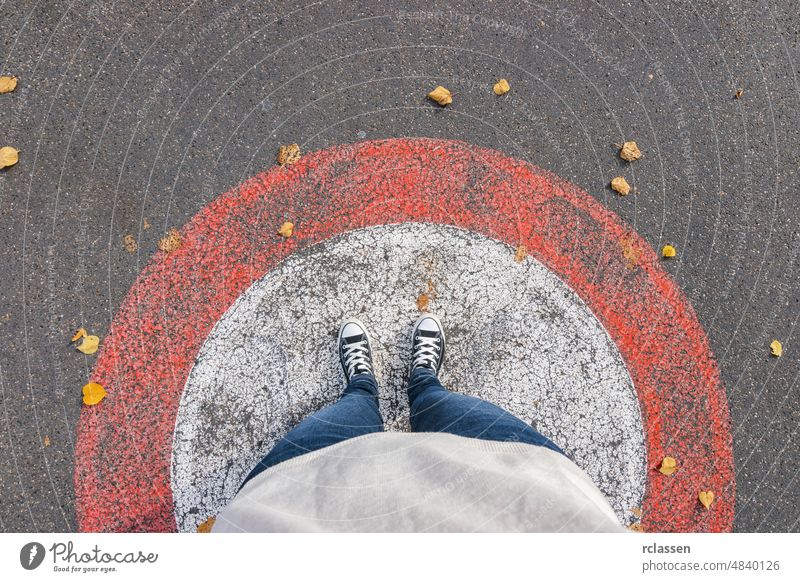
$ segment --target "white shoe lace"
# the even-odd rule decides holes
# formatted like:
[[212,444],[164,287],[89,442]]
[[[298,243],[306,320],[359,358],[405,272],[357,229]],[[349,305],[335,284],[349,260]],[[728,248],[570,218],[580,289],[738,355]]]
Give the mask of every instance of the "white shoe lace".
[[348,373],[348,377],[361,373],[372,373],[372,366],[369,354],[369,348],[366,338],[364,340],[343,345],[343,360]]
[[436,370],[440,352],[441,339],[437,337],[428,337],[415,335],[414,356],[412,364],[412,369],[422,365],[430,368]]

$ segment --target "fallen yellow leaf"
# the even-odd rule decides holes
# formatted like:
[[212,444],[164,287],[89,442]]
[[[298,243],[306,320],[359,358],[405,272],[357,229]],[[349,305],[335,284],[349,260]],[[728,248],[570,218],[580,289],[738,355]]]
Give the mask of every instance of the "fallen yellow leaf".
[[8,167],[15,165],[18,161],[19,157],[18,150],[10,146],[5,146],[0,149],[0,169]]
[[12,91],[16,88],[17,84],[17,78],[12,76],[0,76],[0,94],[8,93]]
[[215,517],[210,517],[202,523],[197,526],[197,533],[211,533],[211,531],[215,522]]
[[632,189],[623,176],[618,176],[611,180],[610,187],[615,191],[624,196],[628,195]]
[[777,339],[770,343],[771,355],[779,358],[782,354],[782,343]]
[[90,406],[100,403],[105,397],[107,393],[101,384],[93,382],[85,384],[82,390],[83,394],[83,403]]
[[496,95],[500,96],[510,91],[510,85],[506,79],[500,79],[493,87],[493,91]]
[[713,491],[710,490],[706,491],[700,491],[698,494],[698,498],[701,504],[707,509],[710,507],[714,500],[714,495]]
[[157,247],[164,252],[172,252],[180,248],[181,242],[181,237],[179,231],[174,228],[170,228],[166,236],[162,237],[157,244]]
[[294,224],[288,221],[283,223],[278,231],[278,235],[288,238],[293,236]]
[[126,234],[123,238],[123,242],[126,250],[131,254],[137,251],[137,244],[136,240],[132,234]]
[[665,475],[672,475],[678,470],[677,465],[676,459],[667,455],[662,461],[662,463],[658,470]]
[[70,341],[74,342],[81,338],[86,336],[87,335],[87,331],[82,327],[81,327],[76,330]]
[[92,335],[85,335],[81,343],[76,349],[81,352],[88,355],[93,354],[98,350],[99,342],[98,336]]
[[447,89],[441,86],[437,86],[435,89],[428,93],[427,97],[436,102],[441,106],[445,106],[452,103],[452,93]]
[[520,244],[517,248],[515,254],[514,260],[517,262],[522,262],[528,255],[528,250],[525,244]]
[[662,249],[662,257],[667,258],[671,258],[676,256],[676,250],[674,246],[670,245],[665,245]]
[[627,141],[621,146],[619,154],[622,159],[626,161],[633,161],[639,159],[642,155],[635,141]]
[[43,443],[45,447],[46,447],[50,446],[51,442],[49,436],[45,436],[43,440]]
[[281,145],[278,152],[277,159],[278,164],[282,166],[286,165],[290,165],[300,160],[301,156],[301,152],[298,144],[295,143],[287,145]]

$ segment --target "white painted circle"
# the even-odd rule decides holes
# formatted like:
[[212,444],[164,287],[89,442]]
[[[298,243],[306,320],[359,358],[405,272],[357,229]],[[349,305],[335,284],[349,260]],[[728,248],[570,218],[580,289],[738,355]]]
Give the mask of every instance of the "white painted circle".
[[345,386],[334,344],[339,321],[356,316],[369,326],[386,430],[408,430],[408,407],[405,392],[411,324],[419,315],[417,300],[422,293],[431,295],[430,309],[442,318],[448,338],[448,353],[440,378],[446,388],[489,400],[536,427],[562,447],[606,495],[623,524],[631,521],[630,509],[641,506],[646,480],[644,435],[636,392],[616,345],[582,300],[552,272],[530,257],[518,263],[510,246],[463,229],[426,223],[404,223],[348,232],[293,254],[253,284],[223,315],[204,343],[187,380],[177,417],[172,456],[172,486],[178,530],[189,531],[229,503],[247,473],[287,431],[309,414],[336,400]]

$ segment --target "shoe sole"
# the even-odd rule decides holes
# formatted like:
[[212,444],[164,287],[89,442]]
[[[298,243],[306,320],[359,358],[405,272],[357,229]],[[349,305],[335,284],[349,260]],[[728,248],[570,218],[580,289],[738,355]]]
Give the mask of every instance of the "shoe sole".
[[372,359],[373,353],[370,335],[367,328],[363,322],[356,318],[349,318],[341,322],[337,337],[337,348],[340,358],[340,364],[347,380],[347,372],[343,358],[341,349],[342,333],[347,324],[352,323],[356,324],[363,330],[366,337],[369,350],[370,359]]
[[411,340],[412,350],[414,344],[414,340],[419,324],[425,319],[429,318],[435,320],[441,332],[442,345],[441,354],[436,372],[438,374],[443,364],[446,352],[446,338],[444,328],[439,317],[433,314],[424,314],[417,319],[412,329]]

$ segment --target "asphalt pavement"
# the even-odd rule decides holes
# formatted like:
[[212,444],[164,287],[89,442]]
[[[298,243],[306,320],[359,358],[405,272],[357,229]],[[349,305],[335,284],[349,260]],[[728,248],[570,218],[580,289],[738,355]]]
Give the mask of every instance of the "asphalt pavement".
[[[576,184],[612,210],[656,248],[668,243],[678,248],[678,257],[665,265],[695,309],[719,364],[731,411],[737,489],[735,531],[782,532],[800,530],[800,368],[796,335],[800,313],[800,18],[795,0],[752,2],[711,1],[435,2],[305,0],[301,2],[126,1],[30,2],[3,3],[1,75],[17,76],[17,90],[0,97],[0,144],[20,149],[20,162],[0,172],[0,328],[4,342],[0,364],[0,531],[70,531],[75,529],[74,450],[82,387],[96,359],[70,349],[69,337],[80,325],[103,338],[119,305],[168,228],[179,228],[218,195],[274,164],[279,144],[298,143],[303,151],[372,139],[420,136],[462,140],[530,162]],[[619,159],[615,145],[633,138],[645,155],[630,166]],[[438,84],[452,90],[454,103],[442,109],[425,97]],[[622,198],[607,187],[610,178],[624,174],[636,193]],[[498,99],[490,88],[500,78],[508,79],[512,91]],[[783,341],[783,357],[770,356],[771,340]],[[124,247],[127,233],[137,239],[134,253]]]

